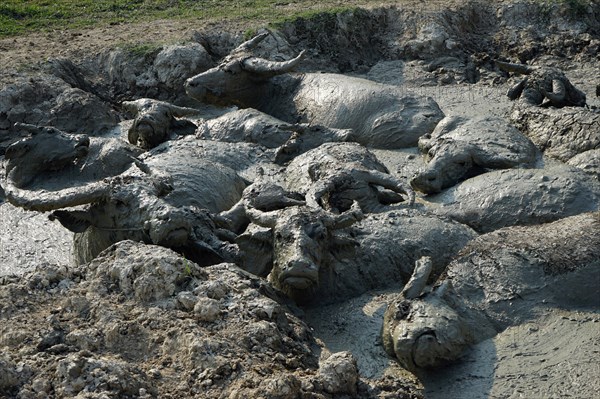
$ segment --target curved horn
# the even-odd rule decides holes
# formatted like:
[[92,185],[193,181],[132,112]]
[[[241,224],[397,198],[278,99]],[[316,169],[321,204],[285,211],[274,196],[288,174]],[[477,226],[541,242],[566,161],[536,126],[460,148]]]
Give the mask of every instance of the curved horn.
[[290,60],[282,62],[269,61],[258,57],[252,57],[242,61],[242,68],[247,71],[264,76],[273,76],[289,72],[299,64],[303,58],[306,52],[304,49],[298,56]]
[[171,104],[167,102],[152,99],[144,98],[136,100],[132,101],[123,101],[121,105],[125,110],[137,116],[141,109],[145,111],[151,109],[151,107],[163,106],[167,108],[175,117],[179,117],[196,114],[200,111],[192,108],[182,107]]
[[404,288],[401,293],[406,299],[414,299],[418,297],[423,291],[426,286],[426,284],[432,270],[432,262],[430,257],[423,257],[415,262],[415,267],[412,276],[406,284]]
[[265,32],[260,34],[249,40],[244,42],[231,52],[232,53],[240,51],[248,51],[254,49],[259,44],[268,36],[269,36],[270,32]]
[[262,227],[266,227],[271,228],[275,227],[277,221],[279,216],[279,211],[262,212],[254,208],[246,208],[246,214],[251,221],[256,224]]
[[176,106],[176,105],[165,103],[170,109],[173,115],[173,116],[178,117],[188,116],[198,114],[200,111],[196,109],[192,108]]
[[412,188],[393,176],[389,174],[374,170],[363,171],[359,170],[355,170],[355,174],[359,173],[363,175],[363,179],[369,183],[372,184],[378,185],[391,190],[397,193],[401,193],[406,195],[408,202],[408,206],[413,206],[415,199],[415,193]]
[[498,68],[507,72],[510,72],[522,74],[530,74],[535,69],[531,67],[526,65],[504,62],[498,60],[494,60],[495,64],[499,67]]
[[45,131],[47,132],[58,133],[65,133],[60,130],[51,126],[39,126],[31,124],[19,122],[17,122],[12,126],[16,129],[21,129],[31,134],[31,135],[35,135]]
[[348,227],[364,218],[364,215],[357,201],[354,201],[352,206],[349,210],[342,213],[338,215],[332,215],[329,219],[325,220],[326,226],[335,229],[339,229]]
[[552,92],[543,92],[546,98],[547,98],[553,103],[558,103],[562,102],[565,98],[566,94],[566,89],[564,83],[557,79],[552,80]]
[[527,82],[527,78],[525,78],[518,83],[513,86],[513,87],[509,88],[507,92],[507,96],[510,100],[514,100],[520,97]]
[[17,122],[15,123],[14,124],[14,128],[23,130],[33,135],[37,134],[41,132],[42,128],[39,127],[35,125],[26,123]]
[[16,187],[7,180],[4,189],[6,197],[12,205],[25,209],[44,212],[57,209],[87,204],[107,197],[110,191],[110,185],[105,182],[99,182],[91,183],[82,187],[74,187],[54,192],[50,191],[39,191],[33,193],[27,190],[23,190]]
[[129,128],[128,133],[128,139],[129,143],[134,144],[132,145],[137,145],[139,139],[139,135],[138,130],[136,126],[135,121],[134,124]]

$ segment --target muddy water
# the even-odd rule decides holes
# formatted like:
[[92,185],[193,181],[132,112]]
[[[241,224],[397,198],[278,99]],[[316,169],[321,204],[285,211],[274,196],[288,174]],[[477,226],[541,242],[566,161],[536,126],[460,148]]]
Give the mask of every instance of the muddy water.
[[473,348],[458,364],[420,376],[424,385],[427,398],[456,398],[469,399],[492,398],[593,398],[600,390],[600,314],[587,311],[573,311],[549,310],[547,313],[528,323],[510,328],[493,339],[486,340]]
[[36,212],[26,212],[7,203],[1,202],[0,207],[0,275],[15,274],[19,275],[44,263],[67,264],[71,262],[71,246],[73,235],[59,224],[48,220],[47,215]]

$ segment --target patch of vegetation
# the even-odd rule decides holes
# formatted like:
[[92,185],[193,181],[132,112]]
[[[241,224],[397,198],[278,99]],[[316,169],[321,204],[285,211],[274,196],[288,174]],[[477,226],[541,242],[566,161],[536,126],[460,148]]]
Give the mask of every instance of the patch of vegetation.
[[192,275],[192,270],[190,265],[187,259],[185,258],[183,258],[184,266],[184,272],[186,275],[191,277]]
[[162,48],[162,45],[155,43],[141,43],[137,44],[125,44],[121,47],[132,55],[138,57],[143,57],[157,54]]
[[[74,0],[1,0],[0,5],[0,38],[33,32],[57,29],[69,29],[130,22],[140,22],[158,19],[184,19],[210,21],[241,20],[255,21],[260,23],[279,22],[298,17],[308,17],[320,12],[340,10],[338,0],[296,0],[292,2],[277,0]],[[360,0],[361,4],[375,3],[379,0]]]
[[325,19],[334,15],[338,13],[345,12],[351,12],[357,9],[356,7],[333,7],[326,10],[322,10],[316,9],[311,10],[301,11],[292,15],[283,17],[276,20],[270,23],[271,26],[275,28],[279,28],[284,24],[292,22],[296,20],[307,19]]
[[256,36],[257,32],[258,31],[254,28],[248,28],[244,33],[244,40],[248,40],[255,36]]

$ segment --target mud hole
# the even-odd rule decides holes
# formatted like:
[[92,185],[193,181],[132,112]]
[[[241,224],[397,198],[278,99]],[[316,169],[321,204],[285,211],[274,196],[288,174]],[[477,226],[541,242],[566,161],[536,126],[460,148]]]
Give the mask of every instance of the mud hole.
[[[593,398],[600,390],[600,315],[597,309],[560,310],[548,308],[547,313],[474,346],[458,363],[414,376],[385,354],[380,337],[384,308],[401,288],[375,291],[341,303],[301,309],[258,278],[227,264],[200,269],[170,250],[126,242],[112,247],[89,265],[73,267],[70,251],[74,235],[42,213],[26,212],[2,201],[0,208],[0,396],[24,398],[63,397],[95,398],[116,397],[279,398],[513,398],[556,397]],[[289,22],[273,31],[264,57],[284,60],[308,48],[308,57],[299,70],[343,73],[401,87],[408,93],[432,96],[446,115],[466,116],[491,115],[509,119],[513,104],[504,94],[516,80],[494,67],[492,59],[560,67],[575,86],[586,92],[589,109],[597,113],[600,99],[594,95],[600,82],[600,2],[565,2],[550,6],[548,2],[506,1],[495,4],[456,1],[383,5]],[[33,49],[41,43],[51,50],[28,54],[23,38],[0,41],[4,51],[0,96],[0,145],[4,148],[18,138],[10,127],[16,122],[53,125],[71,132],[89,133],[94,125],[98,136],[126,136],[132,117],[121,108],[120,101],[148,97],[202,109],[205,119],[225,111],[190,100],[182,89],[184,79],[210,67],[242,41],[241,27],[209,26],[196,31],[176,21],[162,21],[154,27],[158,34],[188,46],[201,45],[206,51],[190,55],[182,46],[163,59],[165,44],[139,52],[115,47],[103,31],[82,32],[73,42],[48,44],[49,37],[31,37]],[[417,148],[373,151],[395,176],[408,180],[423,164]],[[134,43],[146,26],[117,27],[119,39]],[[58,98],[70,90],[76,91],[76,108]],[[82,51],[103,42],[102,52]],[[67,57],[53,62],[42,59],[51,55]],[[67,118],[73,112],[83,115],[81,121]]]

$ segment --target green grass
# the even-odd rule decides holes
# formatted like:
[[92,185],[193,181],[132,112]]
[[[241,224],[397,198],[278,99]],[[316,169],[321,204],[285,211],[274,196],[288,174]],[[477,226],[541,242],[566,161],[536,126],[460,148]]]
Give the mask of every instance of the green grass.
[[[340,1],[332,0],[319,1],[314,0],[167,0],[0,0],[0,38],[40,31],[69,29],[128,22],[139,22],[166,18],[190,19],[212,21],[237,20],[276,22],[299,16],[305,16],[315,12],[336,9]],[[376,0],[366,0],[362,3],[368,3]]]

